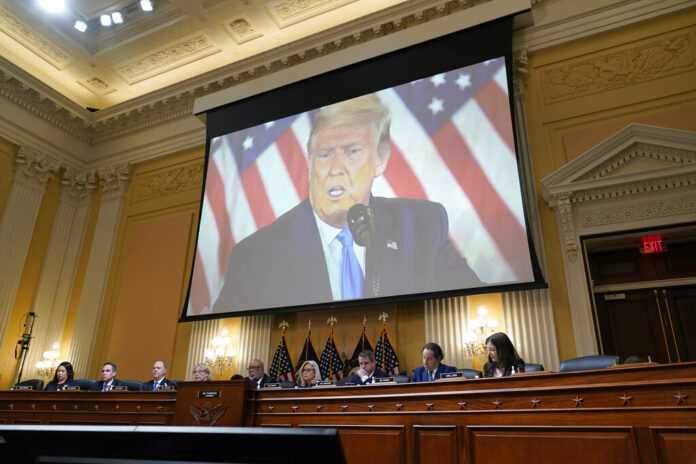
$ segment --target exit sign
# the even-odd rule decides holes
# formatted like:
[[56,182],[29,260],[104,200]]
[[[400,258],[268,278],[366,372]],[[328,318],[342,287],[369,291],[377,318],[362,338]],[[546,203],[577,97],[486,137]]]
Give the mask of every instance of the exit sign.
[[639,249],[641,254],[645,254],[660,253],[667,251],[666,245],[660,236],[647,236],[642,238]]

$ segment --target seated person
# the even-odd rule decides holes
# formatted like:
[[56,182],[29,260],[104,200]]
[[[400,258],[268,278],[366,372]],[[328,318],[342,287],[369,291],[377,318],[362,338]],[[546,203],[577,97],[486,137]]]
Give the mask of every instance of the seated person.
[[235,374],[231,376],[230,380],[246,380],[245,377],[239,374]]
[[376,368],[376,361],[374,352],[370,350],[366,350],[359,353],[358,358],[360,368],[355,374],[349,377],[345,383],[348,384],[348,383],[360,385],[364,385],[373,383],[374,378],[388,377],[388,374]]
[[484,377],[496,377],[509,376],[513,373],[519,373],[525,371],[525,365],[524,360],[520,358],[508,336],[505,333],[500,332],[490,335],[486,340],[486,345],[488,352],[488,361],[484,366],[483,373]]
[[322,379],[319,367],[315,361],[309,360],[303,363],[300,368],[300,375],[298,379],[298,384],[297,388],[309,388],[315,386],[318,381],[322,380]]
[[256,383],[256,388],[263,388],[266,383],[273,382],[273,380],[270,376],[265,373],[264,369],[264,365],[262,361],[258,359],[251,359],[248,365],[248,377],[245,378]]
[[423,365],[415,369],[410,381],[413,382],[420,382],[433,381],[440,378],[441,373],[449,373],[456,372],[456,368],[441,363],[444,356],[441,347],[435,343],[426,343],[422,350]]
[[126,387],[125,383],[117,379],[116,380],[117,369],[116,365],[110,362],[106,362],[102,367],[101,374],[102,380],[97,382],[90,387],[89,391],[108,391],[118,386],[121,387]]
[[197,363],[193,369],[193,373],[194,381],[207,381],[212,380],[212,374],[210,368],[207,364],[203,363]]
[[56,369],[53,380],[50,381],[44,388],[45,391],[60,391],[69,386],[77,387],[79,385],[73,380],[74,374],[73,367],[70,362],[64,361],[59,364]]
[[167,367],[165,362],[161,360],[158,360],[154,362],[152,369],[153,380],[143,383],[141,389],[143,391],[153,391],[166,388],[176,388],[176,383],[166,378],[165,375],[167,371]]

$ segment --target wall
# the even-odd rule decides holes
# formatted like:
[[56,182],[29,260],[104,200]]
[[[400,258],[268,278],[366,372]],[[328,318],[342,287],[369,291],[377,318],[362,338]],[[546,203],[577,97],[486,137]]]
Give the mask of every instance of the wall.
[[574,357],[576,353],[558,231],[555,214],[541,196],[540,180],[630,123],[635,122],[696,131],[696,18],[696,12],[691,11],[529,56],[525,94],[528,128],[547,263],[547,277],[550,288],[561,360]]

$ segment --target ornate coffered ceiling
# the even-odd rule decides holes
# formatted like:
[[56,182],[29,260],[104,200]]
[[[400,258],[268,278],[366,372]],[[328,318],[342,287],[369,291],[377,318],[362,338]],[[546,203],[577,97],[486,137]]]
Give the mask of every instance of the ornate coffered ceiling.
[[[402,32],[418,36],[420,30],[442,24],[444,30],[458,24],[465,28],[469,13],[483,9],[505,11],[511,3],[531,5],[531,13],[517,18],[515,47],[533,51],[649,18],[694,7],[694,0],[610,0],[603,2],[579,2],[572,0],[158,0],[152,13],[142,12],[135,0],[67,0],[69,14],[51,15],[37,9],[35,0],[0,0],[0,96],[90,147],[159,124],[191,116],[194,99],[198,97],[253,81],[260,77],[275,76],[304,63],[331,55],[338,55],[357,47],[380,48],[383,39]],[[126,23],[105,28],[97,24],[99,14],[116,10],[125,11]],[[89,22],[87,33],[79,33],[71,26],[77,16]]]

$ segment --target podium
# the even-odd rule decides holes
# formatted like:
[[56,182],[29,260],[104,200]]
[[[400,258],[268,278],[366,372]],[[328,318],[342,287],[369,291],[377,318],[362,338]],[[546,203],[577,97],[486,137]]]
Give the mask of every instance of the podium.
[[246,402],[255,400],[255,387],[253,383],[242,380],[234,381],[226,381],[178,382],[174,421],[173,425],[182,426],[213,426],[238,427],[251,424],[244,424],[252,407]]

